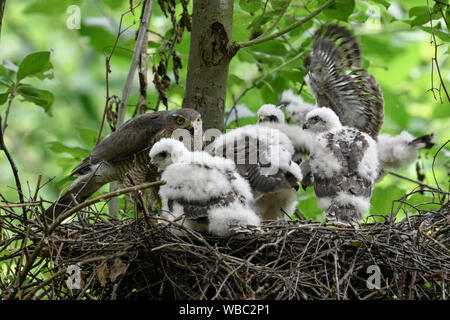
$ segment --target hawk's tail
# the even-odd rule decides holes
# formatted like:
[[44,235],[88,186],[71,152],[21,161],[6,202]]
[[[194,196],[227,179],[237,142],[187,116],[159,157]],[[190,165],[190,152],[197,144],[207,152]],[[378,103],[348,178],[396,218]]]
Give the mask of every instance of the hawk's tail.
[[75,180],[70,186],[68,190],[60,197],[46,210],[45,215],[49,219],[53,220],[65,212],[69,210],[85,200],[106,183],[103,181],[99,181],[96,176],[88,175],[84,175]]
[[358,207],[353,204],[349,203],[342,204],[336,201],[333,201],[326,211],[326,215],[330,220],[341,224],[354,226],[358,226],[362,219],[362,214]]

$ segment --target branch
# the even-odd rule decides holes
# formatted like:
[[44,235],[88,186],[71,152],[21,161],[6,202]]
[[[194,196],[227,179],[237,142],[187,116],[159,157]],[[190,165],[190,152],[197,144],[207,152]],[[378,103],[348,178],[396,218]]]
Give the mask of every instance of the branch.
[[[151,14],[154,0],[147,0],[142,10],[143,10],[142,19],[139,27],[138,34],[136,41],[136,45],[134,50],[130,67],[126,82],[122,92],[122,98],[118,108],[116,127],[117,129],[124,122],[127,104],[131,89],[131,87],[135,74],[140,59],[140,55],[144,47],[147,48],[148,39],[147,35],[147,31],[149,28]],[[117,200],[112,200],[109,204],[109,208],[110,214],[118,210],[118,204]],[[117,182],[111,182],[110,185],[110,191],[117,190],[118,185]]]
[[[434,95],[434,90],[438,91],[441,102],[442,104],[441,92],[441,88],[443,89],[446,95],[448,101],[450,102],[450,96],[445,85],[440,69],[438,61],[438,47],[441,44],[437,44],[434,28],[433,23],[433,19],[431,10],[429,4],[429,0],[427,0],[427,7],[430,18],[431,38],[430,44],[434,46],[434,57],[432,58],[431,83],[431,87],[428,91],[432,92],[435,99],[437,100],[435,94]],[[440,88],[438,89],[434,87],[433,81],[434,65],[436,65],[436,67],[438,74],[440,82]],[[444,20],[445,22],[445,18],[443,15]]]
[[260,78],[254,81],[253,82],[251,86],[244,89],[239,95],[239,96],[234,99],[233,104],[227,117],[225,120],[226,124],[228,120],[240,99],[242,99],[245,94],[249,91],[257,86],[263,81],[270,75],[278,71],[293,62],[300,58],[303,54],[305,52],[301,52],[296,55],[296,56],[280,65],[277,67],[271,70]]
[[261,36],[255,39],[238,43],[235,45],[239,48],[243,48],[258,44],[267,41],[272,40],[286,33],[291,31],[307,22],[316,16],[320,13],[325,9],[335,2],[335,0],[329,0],[307,16],[303,17],[293,24],[288,27],[273,34],[265,36]]
[[149,29],[150,19],[154,0],[147,0],[147,1],[143,10],[142,20],[139,29],[135,48],[133,53],[132,60],[127,78],[125,85],[123,89],[121,102],[119,106],[117,122],[117,128],[124,122],[126,108],[132,84],[139,61],[140,55],[143,48],[147,46],[147,42],[145,42],[147,30]]
[[3,19],[4,12],[5,10],[6,0],[0,0],[0,36],[1,34],[2,27],[3,21],[2,23]]
[[291,2],[291,0],[288,0],[283,8],[282,8],[280,13],[276,20],[272,23],[272,24],[264,33],[259,36],[259,38],[265,37],[265,36],[270,34],[277,26],[279,22],[286,12]]
[[399,178],[412,182],[419,185],[419,186],[428,188],[429,190],[434,191],[440,193],[448,194],[448,192],[446,192],[441,189],[437,189],[424,183],[414,179],[408,177],[397,173],[392,171],[388,171],[388,173]]
[[39,255],[44,246],[48,241],[48,236],[66,219],[76,212],[88,206],[101,201],[115,197],[125,193],[134,192],[140,190],[146,189],[152,187],[162,185],[166,183],[165,181],[155,181],[157,182],[146,183],[131,187],[125,188],[112,192],[97,197],[84,202],[69,210],[62,215],[61,215],[50,225],[46,231],[47,237],[44,237],[38,242],[31,255],[27,260],[26,264],[16,279],[16,281],[11,291],[5,298],[6,300],[10,300],[14,298],[18,290],[25,279],[28,273],[32,267],[36,259]]
[[[147,78],[148,70],[148,59],[147,46],[142,46],[141,50],[139,54],[139,69],[138,73],[139,81],[139,98],[137,106],[137,113],[142,114],[146,112],[147,108],[147,90],[148,82]],[[143,42],[148,44],[148,32],[144,32],[144,38]]]
[[114,43],[111,50],[110,54],[108,55],[105,53],[105,77],[106,97],[104,110],[101,121],[100,126],[95,145],[97,145],[100,141],[101,136],[109,105],[111,99],[109,91],[109,74],[111,70],[110,62],[117,46],[120,36],[125,32],[135,24],[135,23],[128,27],[122,30],[123,19],[127,14],[131,12],[140,5],[140,3],[134,7],[132,7],[127,11],[121,15],[119,25],[119,30]]
[[[18,170],[13,159],[8,150],[6,146],[4,141],[3,130],[1,122],[2,122],[2,118],[0,114],[0,150],[3,150],[10,164],[11,169],[12,169],[17,189],[20,203],[25,203],[24,199],[21,184],[18,173]],[[22,207],[24,218],[25,223],[27,223],[26,208]]]

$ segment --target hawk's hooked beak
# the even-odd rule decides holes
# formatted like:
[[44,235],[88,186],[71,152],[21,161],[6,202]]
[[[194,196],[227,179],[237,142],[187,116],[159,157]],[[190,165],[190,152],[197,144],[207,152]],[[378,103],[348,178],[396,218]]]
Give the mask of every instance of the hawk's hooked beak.
[[302,128],[304,130],[306,130],[310,128],[310,124],[307,122],[305,123],[304,124]]
[[191,135],[193,135],[195,130],[195,126],[193,121],[192,121],[189,123],[188,130],[189,131]]
[[306,190],[308,186],[307,184],[302,181],[301,180],[301,185],[303,190],[306,191]]

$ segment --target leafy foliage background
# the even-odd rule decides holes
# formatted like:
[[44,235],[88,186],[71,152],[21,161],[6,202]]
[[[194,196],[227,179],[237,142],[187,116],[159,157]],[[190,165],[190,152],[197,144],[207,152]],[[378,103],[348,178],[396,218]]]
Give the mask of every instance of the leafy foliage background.
[[[53,93],[55,101],[45,109],[19,97],[13,101],[4,140],[16,162],[26,194],[35,187],[39,173],[43,175],[43,181],[54,178],[40,193],[43,198],[51,200],[56,198],[62,188],[68,185],[72,168],[87,155],[94,146],[105,103],[105,55],[110,52],[118,31],[120,16],[129,9],[129,1],[113,0],[28,0],[8,2],[0,42],[0,57],[17,65],[30,53],[50,50],[53,77],[29,78],[26,83]],[[254,113],[263,103],[276,103],[282,91],[289,88],[299,92],[304,78],[303,58],[310,52],[312,34],[320,24],[337,21],[350,26],[360,40],[364,59],[364,64],[382,87],[385,100],[385,122],[382,132],[394,134],[407,130],[416,136],[434,131],[437,144],[421,161],[427,184],[436,186],[431,167],[434,153],[450,138],[450,104],[442,91],[442,101],[430,91],[432,77],[435,87],[440,86],[436,70],[431,75],[431,62],[435,52],[430,40],[428,2],[433,16],[433,26],[438,42],[438,59],[444,83],[450,83],[450,73],[448,55],[449,39],[448,24],[450,12],[446,0],[437,1],[415,0],[402,1],[374,0],[367,1],[340,0],[311,21],[279,38],[240,50],[231,61],[226,106],[231,109],[240,93],[248,90],[238,103],[244,103]],[[288,0],[235,0],[232,38],[236,41],[246,41],[263,33],[277,20]],[[153,75],[151,65],[157,65],[168,52],[168,39],[173,37],[172,23],[155,1],[150,26],[148,107],[153,108],[158,100],[158,93],[151,82]],[[124,15],[123,26],[132,26],[120,38],[112,59],[109,86],[111,94],[120,96],[127,74],[135,41],[134,37],[140,15],[139,7],[134,14]],[[388,175],[374,190],[371,213],[389,214],[394,202],[415,188],[416,184]],[[169,71],[168,108],[173,109],[179,108],[183,99],[190,40],[189,32],[185,32],[181,42],[175,44],[175,49],[182,62],[179,85],[175,83],[174,74]],[[283,29],[323,4],[324,0],[300,1],[293,0],[276,27]],[[0,158],[0,193],[10,201],[18,201],[14,181],[8,163],[2,154]],[[448,144],[436,157],[435,175],[440,187],[448,189],[450,150]],[[300,192],[299,208],[306,216],[315,220],[324,219],[311,190]],[[81,10],[81,29],[69,29],[65,24],[70,15],[66,9],[71,5],[79,5]],[[414,194],[408,202],[423,208],[430,199],[427,195]],[[138,99],[138,84],[136,79],[126,118],[131,116]],[[416,179],[416,166],[412,165],[399,173]],[[312,97],[304,85],[301,96],[312,102]],[[257,122],[254,118],[239,119],[239,125]],[[182,5],[176,0],[177,18],[182,14]],[[0,113],[4,114],[6,106],[6,102],[0,104]],[[300,57],[291,63],[283,65],[300,53]],[[102,135],[110,133],[106,124]],[[238,123],[232,122],[228,128],[234,128]],[[168,70],[173,68],[171,59]],[[188,10],[192,13],[192,1]]]

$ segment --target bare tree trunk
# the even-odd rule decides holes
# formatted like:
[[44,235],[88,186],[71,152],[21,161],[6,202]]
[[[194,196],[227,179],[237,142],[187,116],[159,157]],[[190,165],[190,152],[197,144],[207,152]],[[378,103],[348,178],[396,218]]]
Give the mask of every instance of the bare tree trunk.
[[182,107],[195,109],[201,113],[203,121],[203,129],[216,128],[223,131],[224,123],[224,114],[229,63],[231,59],[238,50],[231,39],[234,0],[194,0],[193,5],[191,39],[186,84],[186,90]]

